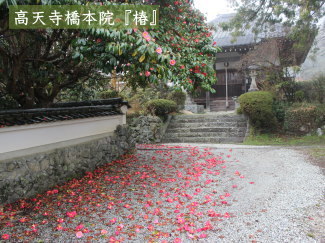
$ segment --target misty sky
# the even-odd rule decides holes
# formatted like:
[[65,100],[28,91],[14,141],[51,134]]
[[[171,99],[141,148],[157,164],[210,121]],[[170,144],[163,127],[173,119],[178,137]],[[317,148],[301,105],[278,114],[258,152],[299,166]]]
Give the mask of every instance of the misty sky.
[[194,4],[197,9],[198,9],[207,16],[207,20],[210,21],[214,19],[217,14],[229,13],[234,12],[230,6],[227,5],[229,5],[229,1],[227,0],[194,0]]

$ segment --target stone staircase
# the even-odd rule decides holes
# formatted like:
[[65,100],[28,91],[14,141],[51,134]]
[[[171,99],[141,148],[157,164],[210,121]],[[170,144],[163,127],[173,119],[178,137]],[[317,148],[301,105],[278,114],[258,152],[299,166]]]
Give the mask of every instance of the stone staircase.
[[226,106],[226,100],[214,100],[210,101],[210,110],[211,112],[228,111],[235,110],[235,102],[231,99],[229,99],[228,102],[228,109]]
[[204,114],[200,115],[177,115],[173,116],[162,140],[162,143],[239,143],[243,142],[246,133],[247,125],[247,119],[243,115],[229,114]]

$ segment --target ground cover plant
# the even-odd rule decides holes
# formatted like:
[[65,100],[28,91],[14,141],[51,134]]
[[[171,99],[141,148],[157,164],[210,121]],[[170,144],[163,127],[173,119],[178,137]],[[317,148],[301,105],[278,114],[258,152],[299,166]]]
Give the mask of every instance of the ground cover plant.
[[278,134],[274,133],[276,134],[258,134],[252,135],[246,138],[244,142],[245,145],[278,145],[297,146],[301,146],[320,145],[324,145],[325,143],[325,135],[321,136],[314,135],[308,136],[295,136],[282,134]]

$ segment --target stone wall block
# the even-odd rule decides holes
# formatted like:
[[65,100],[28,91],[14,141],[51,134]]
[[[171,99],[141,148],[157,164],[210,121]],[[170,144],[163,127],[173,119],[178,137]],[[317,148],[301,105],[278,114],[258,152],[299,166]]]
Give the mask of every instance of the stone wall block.
[[161,131],[162,123],[159,117],[141,116],[129,125],[122,125],[118,126],[114,134],[110,136],[79,144],[53,150],[46,152],[0,162],[0,204],[13,202],[19,199],[24,198],[32,197],[39,193],[49,190],[54,186],[65,182],[70,179],[80,177],[87,171],[93,171],[97,167],[116,159],[120,156],[133,150],[136,143],[152,143],[161,138]]

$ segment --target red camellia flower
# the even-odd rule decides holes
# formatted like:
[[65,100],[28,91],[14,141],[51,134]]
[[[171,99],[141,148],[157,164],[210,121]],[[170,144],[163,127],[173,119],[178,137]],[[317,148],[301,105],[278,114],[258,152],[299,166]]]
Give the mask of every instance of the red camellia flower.
[[22,223],[23,223],[27,221],[27,218],[24,217],[18,220]]
[[159,46],[156,50],[157,53],[160,54],[162,53],[162,48],[160,47]]
[[3,234],[2,237],[3,240],[8,240],[10,237],[10,235],[8,234]]
[[148,41],[152,40],[151,39],[151,38],[148,32],[147,33],[146,31],[142,33],[143,38],[147,40]]
[[181,64],[180,69],[184,69],[185,67],[186,66],[182,65]]
[[81,224],[76,227],[76,231],[78,231],[84,228],[84,226],[85,225]]
[[213,43],[213,46],[217,44],[215,40]]
[[82,238],[83,237],[83,233],[80,231],[79,230],[76,234],[77,239],[78,238]]
[[146,77],[148,77],[152,74],[148,71],[146,71],[145,74]]
[[77,212],[75,211],[71,211],[73,212],[67,212],[66,215],[71,218],[74,218],[77,214]]
[[57,220],[58,223],[63,223],[64,221],[64,219],[62,218],[60,218],[58,219]]
[[174,60],[170,60],[170,65],[172,65],[172,66],[176,64],[176,61]]
[[61,226],[60,223],[56,228],[56,230],[60,231],[58,230],[63,230],[62,224]]

